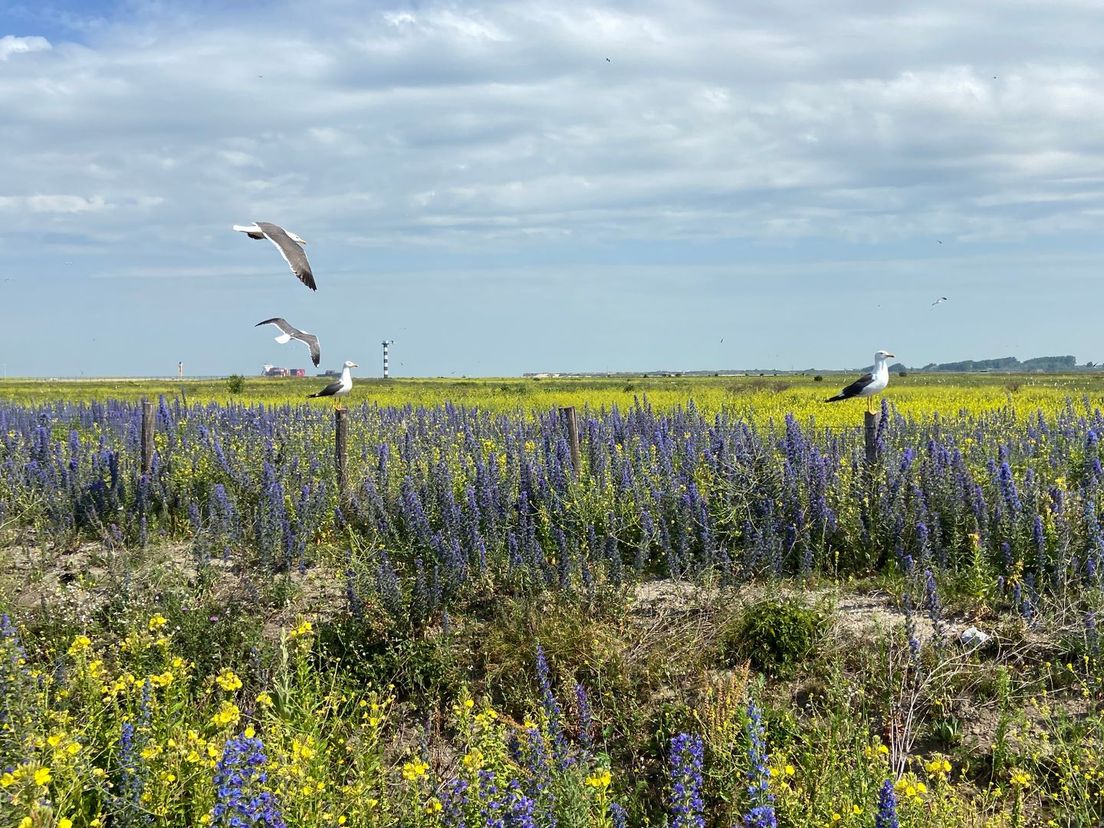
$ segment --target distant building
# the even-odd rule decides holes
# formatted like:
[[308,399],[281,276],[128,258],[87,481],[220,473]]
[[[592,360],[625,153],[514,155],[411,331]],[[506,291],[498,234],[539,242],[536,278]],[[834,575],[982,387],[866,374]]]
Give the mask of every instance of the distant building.
[[289,369],[267,364],[263,366],[262,376],[267,377],[285,377],[289,376]]
[[289,376],[294,377],[306,377],[306,370],[302,368],[294,368],[289,370]]

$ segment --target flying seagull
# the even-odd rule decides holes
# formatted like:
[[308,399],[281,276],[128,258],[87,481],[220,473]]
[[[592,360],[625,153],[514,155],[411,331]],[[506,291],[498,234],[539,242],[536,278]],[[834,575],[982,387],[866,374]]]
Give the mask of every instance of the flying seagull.
[[931,306],[933,307],[944,302],[948,301],[948,297],[944,296],[940,296],[937,300],[933,302]]
[[280,330],[281,334],[275,337],[275,341],[281,344],[285,344],[293,339],[299,340],[308,346],[313,364],[318,367],[320,360],[319,340],[316,336],[308,332],[300,330],[292,326],[284,318],[271,318],[258,323],[254,326],[259,326],[267,324],[272,324]]
[[887,360],[896,356],[884,350],[880,350],[875,353],[875,360],[873,372],[864,374],[857,380],[843,389],[840,393],[825,400],[829,403],[857,397],[867,397],[867,409],[872,412],[871,401],[872,396],[881,392],[888,386],[889,374]]
[[316,290],[316,284],[307,257],[300,247],[307,243],[296,234],[270,222],[255,222],[251,225],[233,225],[233,230],[244,233],[253,239],[267,238],[276,246],[296,277],[311,290]]
[[340,378],[326,386],[321,390],[308,396],[307,398],[334,397],[336,403],[338,397],[348,394],[352,387],[352,380],[350,369],[354,367],[359,367],[356,363],[346,360]]

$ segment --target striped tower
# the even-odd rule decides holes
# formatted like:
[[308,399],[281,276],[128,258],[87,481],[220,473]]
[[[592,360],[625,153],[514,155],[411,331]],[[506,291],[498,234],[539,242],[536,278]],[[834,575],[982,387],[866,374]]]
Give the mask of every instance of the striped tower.
[[383,348],[383,379],[389,379],[389,346],[394,343],[394,340],[383,340],[381,344]]

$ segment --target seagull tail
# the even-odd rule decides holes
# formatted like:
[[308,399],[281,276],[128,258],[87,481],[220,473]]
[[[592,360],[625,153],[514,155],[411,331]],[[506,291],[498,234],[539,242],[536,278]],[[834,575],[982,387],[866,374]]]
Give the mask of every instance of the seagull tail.
[[834,402],[841,401],[847,399],[847,397],[841,393],[834,396],[826,399],[825,402]]

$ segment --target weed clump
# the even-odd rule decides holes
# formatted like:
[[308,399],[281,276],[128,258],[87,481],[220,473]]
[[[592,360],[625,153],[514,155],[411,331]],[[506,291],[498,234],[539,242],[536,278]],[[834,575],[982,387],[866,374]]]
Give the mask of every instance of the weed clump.
[[796,667],[813,655],[827,628],[828,616],[823,608],[809,606],[797,599],[773,597],[750,605],[722,638],[721,643],[724,658],[730,664],[746,661],[757,671],[771,675],[790,675]]

